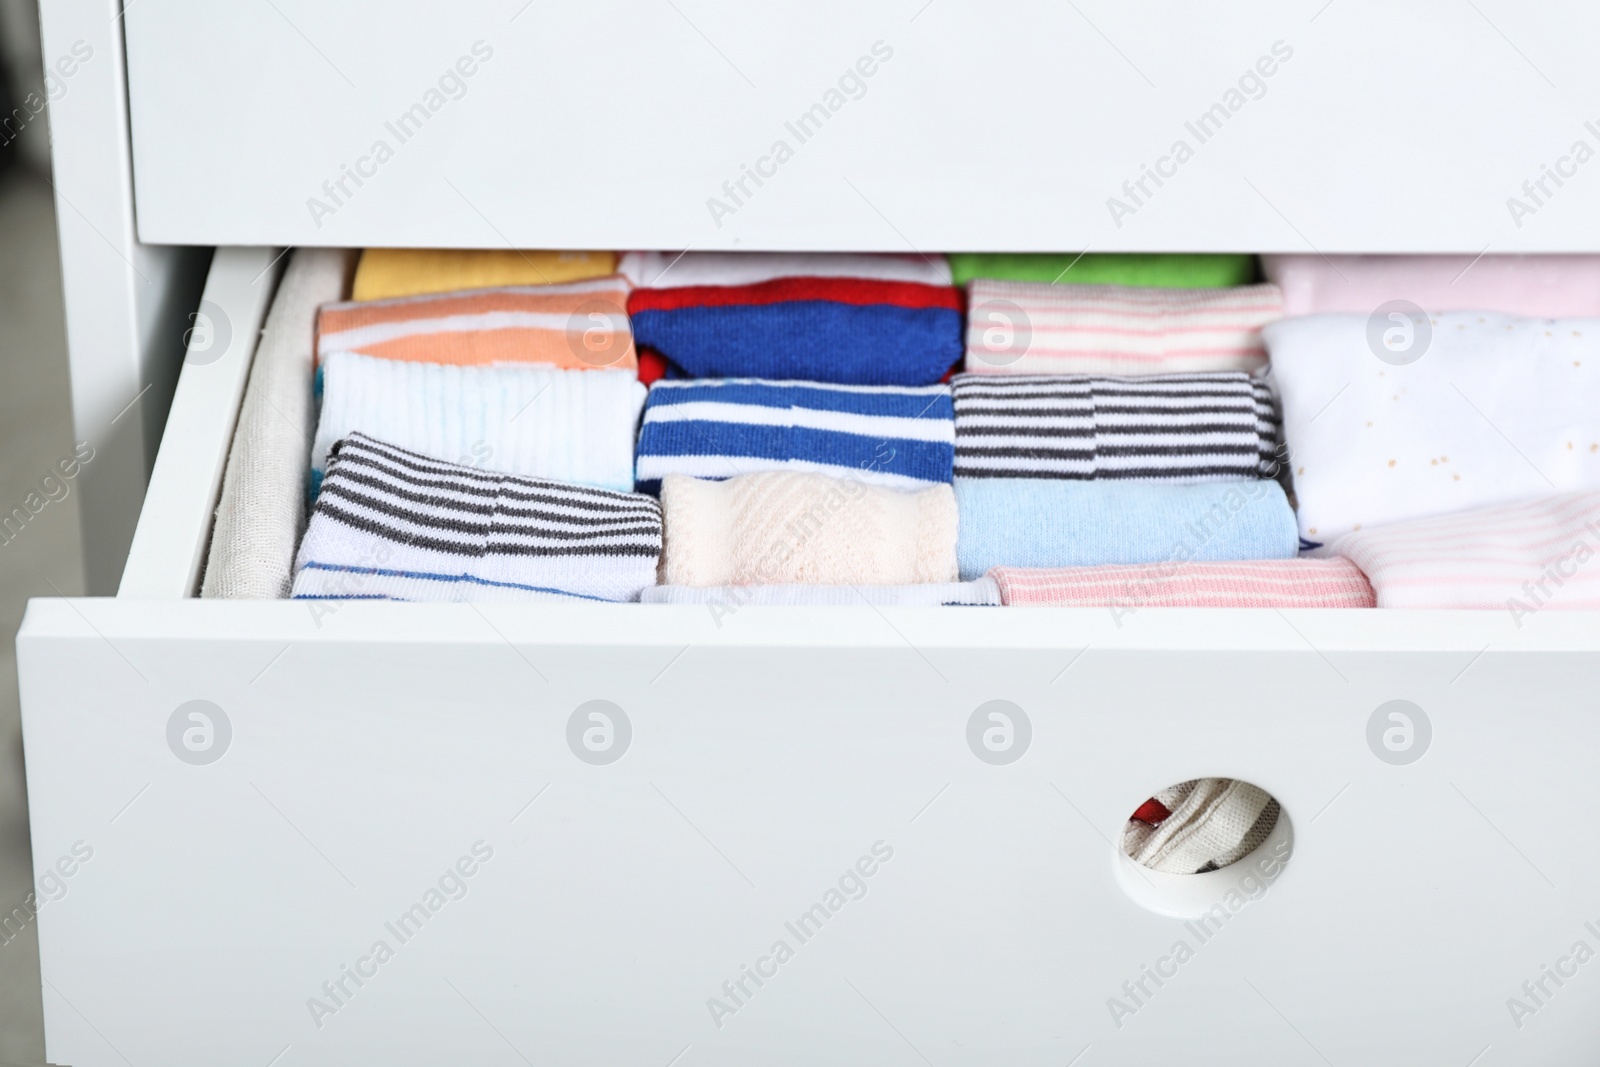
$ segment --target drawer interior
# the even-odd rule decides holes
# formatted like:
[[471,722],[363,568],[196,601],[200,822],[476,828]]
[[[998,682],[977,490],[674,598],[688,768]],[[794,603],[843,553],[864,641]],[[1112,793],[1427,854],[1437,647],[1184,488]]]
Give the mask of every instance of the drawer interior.
[[[198,320],[216,325],[196,334],[168,420],[166,434],[119,595],[133,598],[196,597],[224,467],[256,339],[272,299],[274,287],[289,249],[220,249],[212,266]],[[971,257],[965,269],[977,275],[983,270],[981,257]],[[658,256],[656,269],[673,261],[670,254]]]

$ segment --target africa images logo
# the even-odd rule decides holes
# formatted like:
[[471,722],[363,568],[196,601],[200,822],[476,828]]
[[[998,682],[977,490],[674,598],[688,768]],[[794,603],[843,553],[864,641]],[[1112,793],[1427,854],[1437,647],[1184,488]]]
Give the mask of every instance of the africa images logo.
[[198,766],[217,762],[230,747],[232,736],[231,721],[224,710],[213,702],[205,700],[191,700],[181,705],[169,716],[166,727],[166,737],[168,746],[175,756],[185,763]]

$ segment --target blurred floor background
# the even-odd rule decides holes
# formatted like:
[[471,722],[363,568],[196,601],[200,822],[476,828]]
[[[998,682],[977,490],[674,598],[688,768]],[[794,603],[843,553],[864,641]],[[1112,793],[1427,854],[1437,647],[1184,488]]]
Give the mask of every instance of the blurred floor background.
[[[22,504],[58,458],[71,453],[73,443],[63,311],[52,187],[49,182],[47,114],[29,115],[25,100],[31,92],[43,96],[37,15],[33,0],[0,0],[0,57],[6,101],[0,121],[0,245],[0,515]],[[29,596],[82,595],[81,541],[76,497],[50,503],[11,540],[0,543],[0,819],[0,1064],[44,1062],[37,941],[28,900],[33,886],[19,715],[14,638]]]

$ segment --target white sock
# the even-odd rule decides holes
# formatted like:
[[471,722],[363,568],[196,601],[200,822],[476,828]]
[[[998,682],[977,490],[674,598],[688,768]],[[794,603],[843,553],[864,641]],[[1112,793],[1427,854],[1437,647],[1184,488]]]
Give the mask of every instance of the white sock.
[[633,440],[647,391],[633,373],[617,370],[568,370],[526,365],[462,366],[391,360],[345,352],[330,354],[323,363],[323,405],[312,452],[314,469],[320,470],[334,442],[357,432],[437,460],[503,473],[546,478],[626,492],[633,490]]

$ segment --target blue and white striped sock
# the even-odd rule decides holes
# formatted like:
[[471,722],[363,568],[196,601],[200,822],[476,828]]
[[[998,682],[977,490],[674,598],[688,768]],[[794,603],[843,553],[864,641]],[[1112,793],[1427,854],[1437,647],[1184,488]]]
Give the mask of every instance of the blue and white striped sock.
[[791,470],[861,478],[868,483],[911,489],[952,481],[955,437],[953,408],[949,386],[854,386],[807,382],[747,379],[661,380],[652,385],[645,408],[635,464],[639,490],[658,493],[661,478],[673,474],[716,480],[759,471]]

